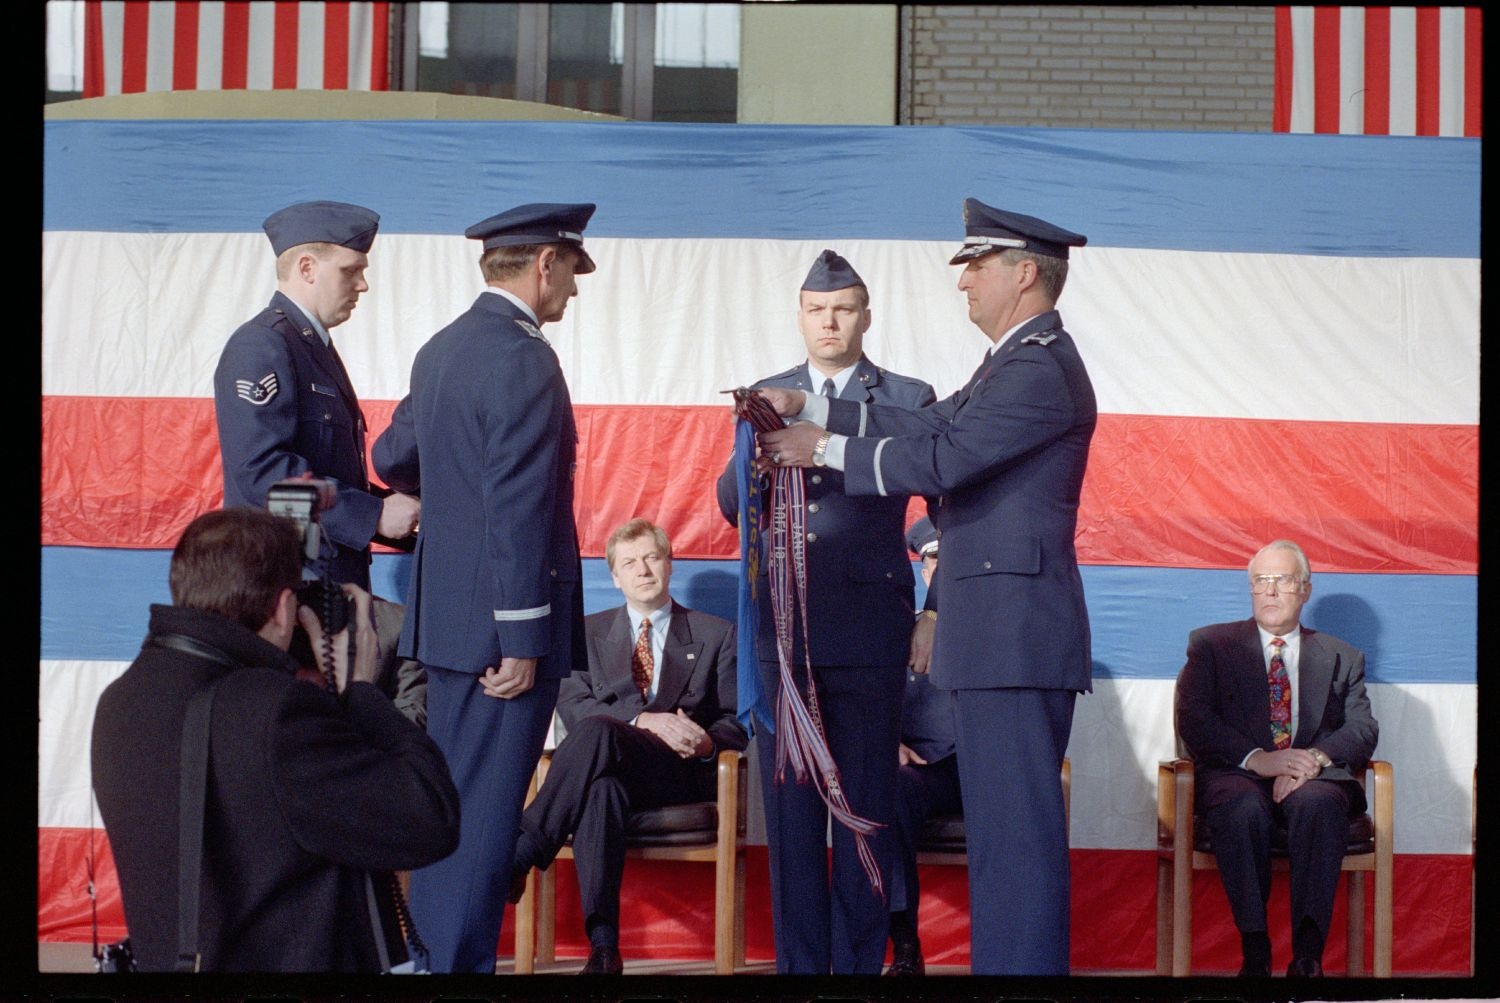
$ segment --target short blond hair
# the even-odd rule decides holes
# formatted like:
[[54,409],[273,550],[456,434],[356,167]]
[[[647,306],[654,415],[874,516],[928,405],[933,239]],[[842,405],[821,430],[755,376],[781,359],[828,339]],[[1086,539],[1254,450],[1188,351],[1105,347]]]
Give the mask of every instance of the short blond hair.
[[276,276],[279,281],[284,281],[291,277],[294,262],[304,253],[309,253],[321,261],[327,259],[339,245],[327,242],[311,242],[292,246],[283,251],[276,259]]
[[608,568],[613,572],[615,555],[618,545],[647,535],[651,535],[665,558],[671,559],[672,553],[670,541],[665,531],[645,518],[637,517],[622,525],[612,532],[606,543],[606,559]]

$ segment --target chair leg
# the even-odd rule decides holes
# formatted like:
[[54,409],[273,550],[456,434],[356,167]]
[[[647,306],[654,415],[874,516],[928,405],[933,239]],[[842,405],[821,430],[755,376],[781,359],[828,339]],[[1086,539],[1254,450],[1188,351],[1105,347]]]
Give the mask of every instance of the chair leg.
[[533,875],[538,881],[537,907],[536,911],[537,939],[536,957],[540,962],[550,964],[556,961],[556,860],[551,866],[539,874],[533,870]]
[[536,873],[533,869],[526,878],[524,893],[515,907],[515,944],[514,973],[521,975],[532,974],[534,970],[536,931]]
[[743,848],[736,853],[735,875],[736,895],[734,920],[735,924],[735,953],[734,957],[736,969],[746,964],[746,934],[745,909],[746,863]]
[[1375,872],[1374,889],[1374,911],[1373,964],[1375,977],[1390,978],[1392,973],[1392,883],[1390,858],[1388,852],[1386,858]]
[[1182,977],[1190,974],[1192,958],[1192,889],[1193,873],[1191,865],[1191,850],[1174,861],[1174,873],[1172,881],[1172,975]]
[[1365,969],[1364,958],[1365,907],[1366,873],[1361,871],[1351,871],[1346,874],[1348,915],[1347,920],[1347,965],[1346,972],[1349,977],[1357,977],[1363,975]]
[[1171,905],[1173,897],[1172,880],[1172,869],[1168,861],[1158,858],[1157,865],[1156,936],[1156,975],[1163,976],[1170,974],[1173,949],[1172,936]]
[[734,944],[736,904],[734,877],[735,871],[732,850],[728,858],[721,852],[715,862],[714,958],[716,975],[728,975],[733,973],[735,948]]

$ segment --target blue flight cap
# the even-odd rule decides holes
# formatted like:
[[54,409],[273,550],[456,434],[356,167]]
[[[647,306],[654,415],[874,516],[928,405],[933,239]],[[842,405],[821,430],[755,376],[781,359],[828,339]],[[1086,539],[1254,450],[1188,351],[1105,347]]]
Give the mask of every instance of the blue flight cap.
[[1034,217],[994,208],[970,197],[964,201],[963,215],[966,231],[965,246],[953,256],[949,264],[959,264],[992,252],[1013,248],[1067,260],[1070,247],[1085,245],[1088,238]]
[[574,204],[535,203],[518,206],[472,225],[463,232],[467,238],[482,240],[485,251],[499,247],[535,244],[568,244],[577,248],[582,258],[574,274],[586,274],[595,271],[595,263],[583,248],[582,232],[596,208],[594,203]]
[[907,545],[909,549],[920,557],[924,557],[937,554],[939,543],[939,534],[929,518],[925,516],[912,525],[906,536]]
[[266,218],[262,225],[277,257],[290,248],[309,243],[328,243],[346,247],[361,253],[367,253],[375,240],[380,216],[366,207],[334,201],[312,201],[294,204],[279,210]]
[[805,291],[822,292],[831,292],[855,286],[866,286],[863,281],[847,260],[830,249],[824,249],[814,262],[801,288]]

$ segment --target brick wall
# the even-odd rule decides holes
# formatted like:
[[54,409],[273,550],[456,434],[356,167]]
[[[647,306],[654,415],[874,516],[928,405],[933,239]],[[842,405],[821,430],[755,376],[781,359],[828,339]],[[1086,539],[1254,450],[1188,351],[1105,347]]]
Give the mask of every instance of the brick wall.
[[1271,131],[1274,27],[1272,7],[992,6],[911,6],[902,6],[900,104],[901,124],[1000,125],[1218,131]]

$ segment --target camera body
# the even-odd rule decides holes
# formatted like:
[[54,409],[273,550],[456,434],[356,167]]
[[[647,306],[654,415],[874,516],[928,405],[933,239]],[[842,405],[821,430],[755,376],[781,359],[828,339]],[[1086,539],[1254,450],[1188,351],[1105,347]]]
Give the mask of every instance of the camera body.
[[267,509],[273,514],[290,519],[298,528],[302,543],[305,568],[314,575],[297,589],[298,603],[309,607],[317,614],[326,636],[335,634],[344,629],[349,619],[349,600],[338,584],[331,581],[322,572],[321,552],[324,538],[318,515],[333,505],[337,497],[334,485],[325,479],[293,478],[279,481],[272,485],[267,494]]

